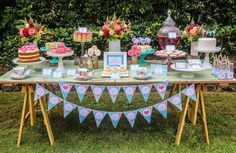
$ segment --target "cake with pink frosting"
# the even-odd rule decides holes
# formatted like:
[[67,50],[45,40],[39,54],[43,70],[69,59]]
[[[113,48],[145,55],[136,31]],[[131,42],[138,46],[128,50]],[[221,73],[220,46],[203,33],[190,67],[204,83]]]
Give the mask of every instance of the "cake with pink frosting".
[[25,45],[18,49],[18,62],[27,63],[33,62],[37,62],[40,61],[40,53],[38,47],[35,45],[31,44],[29,45]]

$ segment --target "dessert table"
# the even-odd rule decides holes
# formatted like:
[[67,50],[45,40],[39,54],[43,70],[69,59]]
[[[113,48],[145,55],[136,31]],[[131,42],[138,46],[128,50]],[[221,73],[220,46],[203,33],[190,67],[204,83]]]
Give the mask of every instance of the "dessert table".
[[[199,73],[195,74],[195,78],[182,78],[180,73],[174,71],[168,72],[168,76],[164,77],[153,77],[148,80],[136,80],[131,77],[126,77],[119,80],[113,80],[109,78],[105,78],[101,77],[102,69],[102,60],[99,64],[100,68],[94,70],[93,79],[86,81],[80,81],[76,80],[72,77],[59,78],[55,78],[47,77],[42,75],[42,68],[47,67],[43,64],[35,65],[36,72],[31,74],[29,78],[22,80],[12,80],[10,76],[13,72],[13,69],[0,77],[0,85],[5,86],[22,85],[22,93],[24,94],[24,98],[19,132],[17,146],[19,147],[22,139],[23,133],[23,129],[27,120],[30,119],[30,125],[33,126],[36,124],[36,106],[39,105],[42,112],[50,143],[52,145],[55,143],[54,138],[49,119],[49,111],[46,110],[45,105],[47,101],[47,97],[45,96],[35,101],[33,99],[35,84],[39,84],[43,86],[47,86],[56,85],[60,82],[65,82],[94,85],[129,85],[136,84],[134,85],[153,83],[167,81],[170,86],[171,84],[171,89],[169,97],[176,92],[180,92],[183,88],[183,87],[187,87],[192,84],[195,84],[197,98],[196,102],[192,102],[189,98],[186,98],[182,111],[177,110],[174,106],[171,107],[177,115],[178,121],[178,127],[175,142],[179,146],[186,119],[187,120],[191,121],[193,125],[196,125],[197,117],[199,115],[202,121],[203,130],[205,141],[209,145],[209,138],[208,133],[206,111],[203,93],[207,90],[206,86],[210,84],[221,84],[225,85],[232,84],[236,84],[236,79],[228,80],[220,80],[211,74],[211,71],[206,71]],[[65,68],[77,68],[79,67],[74,65],[74,61],[65,60],[64,63]],[[156,63],[158,61],[148,61],[150,65]]]

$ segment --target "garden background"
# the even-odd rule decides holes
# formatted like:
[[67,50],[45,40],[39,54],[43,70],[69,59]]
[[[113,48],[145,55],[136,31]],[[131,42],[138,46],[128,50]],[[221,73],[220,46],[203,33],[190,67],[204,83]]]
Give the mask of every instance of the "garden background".
[[[178,27],[182,30],[188,25],[193,18],[198,25],[206,24],[206,30],[212,30],[216,29],[216,36],[219,41],[222,42],[223,51],[235,58],[236,52],[236,12],[235,14],[236,4],[235,0],[177,0],[173,1],[169,0],[131,0],[129,1],[117,0],[49,0],[45,1],[39,0],[1,0],[0,23],[0,50],[1,54],[0,59],[0,67],[8,67],[12,66],[12,61],[13,57],[17,57],[17,50],[22,44],[20,40],[20,36],[16,26],[20,23],[20,19],[28,18],[29,15],[38,22],[47,26],[48,30],[52,32],[52,34],[45,37],[38,42],[39,46],[43,46],[45,42],[52,41],[61,41],[65,42],[67,46],[71,46],[75,50],[80,50],[80,44],[73,42],[73,32],[80,26],[86,26],[97,32],[103,24],[107,16],[111,16],[115,13],[125,19],[130,21],[132,24],[133,36],[151,36],[154,41],[152,45],[158,48],[157,41],[157,33],[166,17],[168,8],[172,11],[172,17],[176,22]],[[97,44],[100,49],[106,50],[107,41],[95,35],[92,42],[87,47],[91,46],[93,44]],[[183,38],[179,47],[179,48],[189,52],[190,43],[186,41],[188,40]],[[130,39],[122,42],[123,50],[128,50],[131,44]]]

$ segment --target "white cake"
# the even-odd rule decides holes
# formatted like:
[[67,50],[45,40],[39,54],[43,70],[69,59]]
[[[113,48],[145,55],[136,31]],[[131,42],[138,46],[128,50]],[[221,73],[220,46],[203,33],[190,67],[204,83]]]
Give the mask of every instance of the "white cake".
[[214,38],[199,38],[198,41],[198,50],[212,50],[216,49],[216,39]]

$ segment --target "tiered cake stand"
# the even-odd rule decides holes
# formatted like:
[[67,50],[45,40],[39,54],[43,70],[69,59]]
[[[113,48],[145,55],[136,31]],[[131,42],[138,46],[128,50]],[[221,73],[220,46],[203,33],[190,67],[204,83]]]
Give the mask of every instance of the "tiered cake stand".
[[74,53],[74,51],[73,51],[69,53],[61,54],[51,53],[50,51],[46,53],[48,54],[46,55],[53,57],[58,57],[59,61],[58,62],[58,66],[56,70],[56,71],[60,72],[65,73],[66,69],[64,68],[63,61],[64,56],[65,57],[72,56]]
[[[56,57],[52,57],[51,61],[50,59],[49,62],[53,64],[58,63],[58,58]],[[51,50],[45,47],[40,47],[40,51],[44,53],[48,52],[49,51]]]
[[23,63],[18,61],[20,59],[16,58],[12,60],[13,63],[18,65],[27,66],[27,70],[28,68],[32,74],[33,73],[36,72],[34,68],[33,69],[33,65],[39,64],[44,62],[45,60],[45,58],[44,57],[40,57],[40,61],[36,62]]
[[204,53],[205,53],[205,58],[204,59],[203,66],[207,68],[212,68],[212,64],[210,64],[210,59],[209,61],[210,57],[209,58],[210,54],[210,53],[214,53],[213,54],[218,52],[222,49],[219,47],[217,47],[214,49],[209,50],[205,49],[206,50],[202,49],[197,48],[199,47],[194,47],[194,48],[197,52]]
[[140,59],[139,60],[138,64],[143,65],[148,63],[146,62],[145,61],[145,56],[148,55],[153,54],[154,53],[154,49],[148,49],[144,51],[141,51]]

